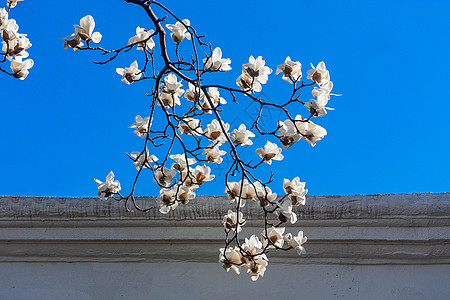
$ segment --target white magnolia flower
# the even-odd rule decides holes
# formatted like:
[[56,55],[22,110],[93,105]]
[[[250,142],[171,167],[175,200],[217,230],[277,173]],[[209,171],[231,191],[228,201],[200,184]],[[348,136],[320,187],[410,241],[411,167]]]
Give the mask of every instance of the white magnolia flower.
[[[137,50],[153,49],[155,45],[155,43],[151,37],[150,37],[154,32],[154,30],[147,30],[138,26],[136,29],[136,35],[132,37],[128,40],[128,45],[135,44],[133,43],[138,43],[137,46]],[[144,41],[147,40],[146,42]]]
[[63,49],[68,49],[70,46],[75,51],[79,48],[80,48],[85,44],[81,42],[81,39],[79,35],[74,33],[70,36],[69,36],[62,38],[64,41],[63,45]]
[[193,134],[198,135],[202,133],[203,132],[201,127],[199,124],[200,121],[198,119],[190,118],[184,118],[180,123],[178,126],[178,130],[180,134],[187,134],[191,135]]
[[323,116],[327,114],[327,110],[335,110],[332,108],[326,107],[324,106],[328,103],[329,97],[330,96],[325,94],[322,94],[318,95],[317,100],[313,99],[309,102],[307,102],[304,104],[306,108],[310,111],[313,116]]
[[277,135],[279,138],[283,149],[286,150],[301,138],[301,135],[298,133],[297,128],[293,122],[288,119],[283,122],[281,121],[278,122],[279,130]]
[[14,8],[16,6],[18,1],[25,1],[23,0],[7,0],[7,7]]
[[241,89],[246,91],[249,90],[252,92],[260,92],[262,89],[262,87],[260,83],[246,73],[243,73],[237,78],[236,83]]
[[175,74],[171,73],[165,77],[164,82],[164,87],[159,94],[159,98],[162,102],[164,106],[173,107],[176,105],[181,105],[181,103],[179,97],[183,95],[184,91],[184,90],[179,88],[182,86],[181,81],[181,79],[179,83]]
[[304,237],[303,235],[303,231],[299,231],[297,236],[292,237],[292,235],[293,234],[289,233],[284,236],[284,240],[287,242],[290,247],[291,248],[296,249],[298,254],[300,255],[306,253],[305,248],[301,246],[307,241],[307,237]]
[[327,133],[326,129],[310,121],[307,124],[307,129],[305,133],[303,135],[303,139],[307,141],[309,143],[314,147],[317,142],[324,138],[324,136],[328,134]]
[[255,137],[255,134],[248,130],[246,128],[245,124],[241,124],[238,129],[234,129],[231,134],[231,138],[236,145],[242,145],[242,146],[247,145],[251,145],[254,143],[248,138],[253,137]]
[[[237,233],[241,232],[243,224],[244,226],[246,222],[241,211],[240,211],[238,215],[237,212],[233,212],[232,210],[228,210],[228,214],[223,217],[223,225],[225,229],[227,232],[231,230],[236,231],[236,226],[237,228]],[[238,217],[239,214],[239,219]]]
[[136,60],[127,68],[116,68],[116,72],[120,75],[122,76],[122,77],[121,81],[129,85],[134,82],[138,80],[142,77],[142,74],[140,69],[138,69],[138,64]]
[[271,202],[276,200],[277,196],[277,194],[272,192],[272,190],[267,186],[263,186],[259,181],[255,181],[257,182],[254,182],[254,188],[256,189],[256,193],[255,200],[259,202],[261,206],[265,206],[269,204]]
[[176,163],[173,163],[171,167],[171,168],[176,170],[180,172],[184,170],[187,166],[188,165],[192,165],[196,163],[197,161],[193,158],[188,158],[186,164],[186,155],[184,154],[176,154],[168,156],[172,159],[176,161]]
[[2,51],[7,54],[6,59],[10,60],[14,57],[16,57],[27,58],[29,55],[27,51],[25,51],[25,50],[30,48],[32,45],[29,40],[25,35],[21,35],[19,38],[8,42],[8,43],[3,41],[2,44]]
[[184,19],[183,21],[182,19],[182,23],[178,21],[174,24],[166,24],[166,26],[171,32],[172,30],[171,36],[174,42],[179,43],[185,38],[189,40],[191,39],[191,35],[188,31],[187,33],[187,27],[185,26],[190,26],[190,22],[188,19]]
[[8,19],[8,11],[4,8],[0,8],[0,28],[2,27],[6,27],[6,26]]
[[202,154],[206,154],[206,158],[204,158],[210,162],[219,164],[222,163],[223,159],[224,158],[220,157],[226,154],[226,151],[222,150],[219,149],[219,145],[217,143],[217,145],[213,143],[214,144],[211,144],[207,147],[204,150]]
[[211,181],[215,178],[215,175],[211,174],[211,168],[204,165],[202,166],[198,165],[193,170],[191,169],[189,175],[185,174],[183,174],[183,178],[187,176],[186,181],[183,183],[188,186],[195,185],[201,186],[204,182]]
[[202,99],[204,99],[205,95],[202,90],[198,87],[189,82],[188,85],[189,85],[189,89],[186,90],[184,94],[184,98],[185,98],[189,101],[193,102],[197,102],[201,100]]
[[18,57],[12,60],[11,59],[11,63],[10,67],[12,71],[14,77],[23,80],[28,76],[29,72],[28,70],[33,67],[34,63],[33,59],[28,59],[22,62],[22,57]]
[[319,87],[314,87],[313,91],[312,89],[312,94],[314,97],[318,97],[320,95],[326,95],[328,100],[330,100],[330,95],[339,96],[341,96],[336,94],[331,94],[331,91],[333,87],[333,83],[332,81],[328,81]]
[[153,181],[157,182],[158,184],[162,186],[166,186],[166,187],[171,185],[173,181],[173,179],[176,175],[177,174],[175,170],[172,170],[165,167],[159,166],[160,167],[156,168],[153,175],[154,177]]
[[[214,142],[218,142],[219,144],[223,144],[226,140],[225,134],[222,132],[222,128],[218,120],[214,119],[211,123],[207,125],[207,127],[204,132],[205,136],[210,140]],[[224,129],[226,133],[228,132],[230,125],[227,123],[222,123]]]
[[223,59],[222,56],[222,50],[218,47],[216,47],[213,51],[213,52],[210,58],[206,58],[202,60],[205,65],[206,69],[210,69],[214,71],[220,70],[225,71],[231,70],[231,66],[228,65],[231,63],[231,60],[227,58],[228,59]]
[[[208,101],[207,97],[204,98],[202,103],[199,103],[199,108],[203,110],[204,113],[212,114],[213,107],[214,108],[216,108],[220,106],[218,105],[223,105],[227,103],[225,99],[221,97],[217,88],[212,87],[208,89],[208,95],[210,98]],[[213,102],[212,103],[212,106],[211,106],[209,101]]]
[[232,203],[239,199],[239,195],[240,197],[240,205],[241,207],[245,206],[247,200],[252,200],[254,199],[256,195],[255,188],[253,185],[248,183],[247,179],[244,179],[244,181],[234,182],[227,182],[226,185],[224,192],[227,193],[227,196],[230,201],[230,203]]
[[146,137],[147,134],[150,127],[151,127],[152,123],[149,116],[144,118],[144,119],[139,115],[138,114],[135,118],[135,123],[134,123],[127,128],[132,128],[136,129],[133,133],[142,138]]
[[92,40],[94,43],[98,43],[101,41],[102,35],[98,32],[93,32],[93,31],[95,27],[95,22],[92,16],[91,15],[87,15],[80,20],[80,25],[74,25],[75,29],[75,34],[76,34],[82,39],[80,40],[86,41],[88,42]]
[[283,247],[284,241],[283,236],[285,229],[284,227],[280,227],[276,228],[272,226],[272,227],[267,233],[267,238],[264,232],[261,234],[263,247],[265,247],[269,244],[268,248],[277,248],[275,247],[281,248]]
[[245,263],[245,260],[241,254],[240,251],[239,247],[236,246],[235,248],[229,247],[225,250],[225,248],[220,248],[219,251],[219,263],[221,263],[223,268],[228,272],[231,269],[237,273],[235,274],[240,274],[240,266]]
[[194,199],[196,196],[196,194],[192,191],[198,187],[199,186],[192,185],[194,186],[179,185],[175,187],[174,186],[175,196],[176,200],[182,203],[182,204],[186,204],[190,201]]
[[252,56],[250,56],[249,61],[248,63],[242,65],[243,73],[247,73],[250,77],[254,78],[255,81],[260,83],[263,84],[267,83],[268,79],[268,75],[272,73],[272,69],[268,68],[270,67],[265,66],[265,62],[261,55],[256,58],[256,59]]
[[148,149],[146,149],[145,153],[143,152],[135,151],[131,152],[131,158],[132,156],[135,160],[133,163],[137,170],[140,170],[142,165],[142,168],[149,168],[150,164],[150,163],[154,163],[158,161],[158,158],[154,155],[150,155]]
[[0,27],[0,31],[2,39],[6,42],[8,42],[17,39],[22,35],[18,33],[19,27],[14,19],[9,19],[3,27]]
[[302,78],[302,74],[301,70],[302,64],[298,61],[295,62],[291,61],[290,57],[288,56],[283,64],[277,66],[276,75],[278,75],[281,71],[283,74],[282,79],[288,82],[293,83],[293,80],[296,81]]
[[160,209],[159,209],[162,214],[166,214],[170,212],[171,208],[173,210],[178,206],[178,202],[175,199],[175,192],[173,189],[167,188],[163,188],[160,190],[160,194],[157,198],[157,199],[159,203]]
[[98,196],[102,199],[106,199],[117,193],[121,190],[120,182],[117,180],[114,181],[114,174],[112,171],[107,175],[105,183],[97,179],[93,179],[98,185]]
[[315,82],[320,85],[324,84],[330,80],[330,77],[329,72],[326,68],[325,64],[322,60],[315,68],[313,64],[311,64],[312,69],[307,71],[307,79],[311,79]]
[[284,157],[281,153],[282,149],[278,147],[275,143],[270,143],[272,142],[268,141],[267,142],[264,147],[265,148],[259,148],[254,152],[257,154],[262,158],[262,160],[270,165],[272,164],[272,160],[276,160],[279,161],[283,159]]
[[292,210],[293,205],[291,200],[289,199],[285,199],[282,203],[278,202],[275,203],[276,207],[275,214],[277,214],[279,218],[280,221],[284,223],[290,220],[291,224],[293,224],[297,222],[297,216]]
[[247,257],[246,262],[247,273],[251,273],[250,274],[252,281],[256,281],[259,276],[263,276],[265,272],[268,262],[267,256],[265,254],[261,254],[263,246],[256,235],[252,235],[249,239],[245,238],[245,243],[241,244],[245,252],[251,255],[256,255],[251,259]]
[[288,194],[294,206],[300,205],[305,205],[306,197],[306,195],[308,191],[305,187],[305,182],[300,182],[300,178],[297,176],[291,181],[290,182],[287,178],[283,180],[283,189],[286,194]]

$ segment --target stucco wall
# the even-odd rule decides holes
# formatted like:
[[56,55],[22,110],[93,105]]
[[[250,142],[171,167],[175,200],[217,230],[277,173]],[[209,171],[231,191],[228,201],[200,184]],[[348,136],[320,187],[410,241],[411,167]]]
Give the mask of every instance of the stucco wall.
[[[409,194],[395,195],[309,197],[307,206],[299,208],[298,214],[301,220],[290,231],[295,232],[302,229],[308,237],[307,254],[300,257],[294,253],[274,252],[269,254],[269,265],[266,274],[255,283],[245,274],[226,273],[217,262],[218,250],[222,245],[223,234],[221,218],[231,206],[223,197],[202,197],[186,206],[179,207],[173,214],[162,216],[156,212],[148,213],[125,213],[120,204],[87,198],[0,197],[0,299],[271,299],[275,297],[285,299],[447,299],[450,294],[450,194]],[[261,216],[257,208],[248,205],[245,213],[251,216],[242,236],[260,232]],[[143,198],[140,203],[151,202],[152,198]]]

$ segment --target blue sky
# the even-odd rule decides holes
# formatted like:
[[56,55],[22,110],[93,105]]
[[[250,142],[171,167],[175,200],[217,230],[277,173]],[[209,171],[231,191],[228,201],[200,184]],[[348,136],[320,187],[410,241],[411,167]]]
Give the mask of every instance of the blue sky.
[[[335,92],[344,96],[332,98],[328,105],[337,110],[313,121],[327,128],[328,135],[313,148],[305,142],[300,142],[284,152],[285,160],[273,163],[272,168],[276,176],[272,189],[280,194],[282,179],[298,176],[306,182],[310,194],[322,195],[428,192],[448,192],[450,188],[449,124],[447,114],[450,108],[447,72],[450,68],[449,12],[450,2],[446,1],[325,1],[226,1],[163,1],[181,18],[187,18],[215,46],[221,46],[225,57],[231,58],[233,70],[210,80],[234,87],[242,65],[250,55],[263,56],[272,69],[283,62],[286,56],[302,62],[304,75],[310,64],[325,61],[330,72]],[[123,152],[141,150],[141,140],[126,127],[133,123],[135,114],[148,115],[149,102],[145,95],[151,88],[150,81],[129,86],[121,82],[114,68],[129,66],[134,59],[143,60],[135,50],[104,66],[92,65],[92,61],[100,58],[99,54],[62,49],[61,38],[70,35],[82,16],[90,14],[96,19],[96,30],[103,34],[101,45],[107,48],[117,48],[125,44],[139,26],[150,29],[151,25],[141,8],[123,1],[46,1],[44,6],[40,1],[25,0],[12,10],[11,17],[18,21],[20,32],[27,33],[33,45],[29,52],[35,63],[27,80],[21,81],[1,75],[0,118],[0,195],[89,196],[97,194],[93,177],[103,180],[111,169],[121,182],[124,193],[128,192],[136,170]],[[282,102],[290,85],[273,73],[263,88],[263,97]],[[237,119],[249,123],[253,108],[243,99],[240,107],[234,106],[224,113],[226,119],[237,127]],[[202,187],[198,194],[209,195],[224,195],[222,171],[212,168],[218,176],[215,181]],[[137,191],[138,195],[153,195],[159,192],[148,177],[144,177]],[[292,114],[307,114],[304,107],[292,107]],[[276,113],[264,119],[267,124],[277,124]],[[258,148],[266,142],[263,138],[254,140]],[[265,177],[269,169],[265,166],[260,174]],[[310,100],[309,92],[304,94],[304,100]]]

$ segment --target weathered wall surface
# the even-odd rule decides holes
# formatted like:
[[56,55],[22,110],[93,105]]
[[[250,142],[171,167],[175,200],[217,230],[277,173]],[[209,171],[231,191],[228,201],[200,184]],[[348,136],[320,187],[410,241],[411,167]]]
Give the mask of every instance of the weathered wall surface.
[[[101,201],[95,198],[0,197],[0,299],[232,299],[271,299],[275,297],[283,299],[423,299],[447,299],[450,294],[450,194],[404,194],[400,195],[346,196],[308,196],[307,206],[298,208],[299,222],[286,230],[295,233],[302,229],[309,240],[306,244],[307,254],[300,257],[295,253],[273,252],[269,254],[269,265],[265,276],[253,284],[247,274],[226,273],[217,262],[218,252],[224,235],[220,220],[231,205],[222,197],[202,197],[168,215],[160,215],[157,211],[146,214],[125,212],[121,205],[112,201]],[[243,213],[250,216],[242,236],[260,233],[261,215],[257,207],[248,205]],[[139,199],[141,204],[152,203],[152,198]]]

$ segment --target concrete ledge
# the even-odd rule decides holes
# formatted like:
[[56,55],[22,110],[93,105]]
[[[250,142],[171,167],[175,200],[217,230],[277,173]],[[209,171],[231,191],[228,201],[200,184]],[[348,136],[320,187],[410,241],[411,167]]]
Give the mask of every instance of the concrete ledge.
[[[221,223],[222,217],[231,206],[225,197],[200,197],[187,205],[179,207],[168,215],[162,215],[156,210],[146,214],[136,212],[127,214],[121,204],[111,201],[102,201],[97,198],[37,197],[0,197],[0,262],[160,262],[164,261],[195,262],[217,262],[218,248],[222,247],[224,235]],[[285,262],[300,264],[450,264],[450,193],[437,194],[426,194],[327,196],[308,196],[306,207],[297,207],[299,219],[295,227],[286,228],[292,233],[302,229],[309,240],[306,244],[307,254],[301,257],[289,252],[273,251],[268,255],[271,262]],[[244,214],[250,216],[241,237],[261,233],[262,215],[255,203],[245,206]],[[154,204],[155,198],[139,198],[140,205]]]

